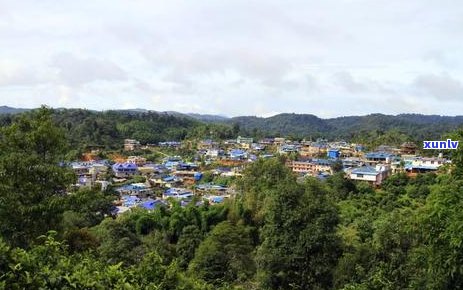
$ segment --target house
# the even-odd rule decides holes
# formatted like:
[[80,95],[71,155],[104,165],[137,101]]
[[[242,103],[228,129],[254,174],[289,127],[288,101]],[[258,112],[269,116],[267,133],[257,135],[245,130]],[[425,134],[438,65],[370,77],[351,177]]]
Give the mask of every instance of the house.
[[132,163],[124,162],[126,163],[115,163],[112,167],[112,169],[116,177],[127,177],[132,176],[138,173],[138,168],[136,164]]
[[180,185],[183,181],[180,177],[176,176],[170,176],[172,175],[165,176],[161,175],[157,175],[148,180],[156,186],[171,188]]
[[176,169],[177,165],[183,162],[179,156],[169,156],[164,159],[164,164],[163,164],[167,169],[172,170]]
[[116,189],[117,192],[121,195],[128,195],[140,197],[145,197],[151,194],[153,192],[152,191],[146,184],[142,183],[133,183],[131,184],[122,186]]
[[156,173],[156,169],[154,165],[152,164],[146,164],[144,166],[140,166],[139,165],[138,170],[141,175],[147,176],[150,176]]
[[213,149],[218,147],[218,143],[212,140],[208,139],[204,140],[202,140],[202,141],[198,143],[197,148],[199,150],[204,150]]
[[187,199],[193,197],[194,195],[192,192],[186,189],[180,188],[170,188],[163,192],[163,199],[171,198],[180,199]]
[[148,199],[137,205],[140,207],[149,210],[153,210],[157,207],[163,205],[165,205],[165,203],[163,200],[157,199],[156,200],[152,199]]
[[366,149],[365,148],[364,146],[360,144],[356,144],[354,147],[355,152],[362,152]]
[[205,198],[211,203],[215,203],[215,204],[224,202],[225,198],[229,197],[227,196],[216,196],[212,195],[210,196],[206,196]]
[[265,145],[256,143],[252,143],[251,146],[251,148],[253,151],[260,152],[264,151],[266,147]]
[[201,172],[195,171],[179,170],[181,171],[176,171],[172,173],[174,177],[178,178],[180,180],[185,184],[190,184],[194,183],[202,178],[203,174]]
[[208,149],[205,153],[204,155],[206,156],[214,159],[220,157],[218,156],[222,156],[224,153],[224,151],[220,149]]
[[211,183],[207,183],[205,184],[201,184],[196,186],[197,191],[202,192],[214,192],[222,194],[226,193],[228,189],[226,186]]
[[404,160],[405,165],[404,166],[406,171],[410,174],[429,172],[436,171],[442,166],[446,164],[450,163],[450,161],[444,158],[436,157],[429,158],[423,157],[415,157],[415,158]]
[[328,147],[326,143],[314,142],[312,142],[312,143],[303,145],[300,151],[300,155],[303,156],[309,157],[314,156],[320,156],[327,153],[327,149]]
[[274,144],[278,146],[280,146],[286,143],[286,139],[281,137],[278,137],[274,138]]
[[145,158],[138,156],[129,156],[127,160],[127,162],[136,164],[138,166],[143,166],[146,162],[147,161],[146,158]]
[[417,145],[412,142],[406,142],[401,145],[400,150],[401,154],[415,154],[417,149]]
[[379,152],[393,153],[393,152],[397,150],[397,149],[389,145],[384,145],[385,144],[381,145],[378,145],[380,146],[376,147],[374,151]]
[[126,195],[125,195],[121,197],[122,206],[128,208],[134,207],[135,206],[139,204],[140,200],[140,198],[136,196]]
[[247,159],[247,152],[241,149],[233,149],[229,151],[229,158],[233,160],[243,160]]
[[231,168],[227,167],[218,167],[214,169],[212,173],[215,175],[222,175],[224,173],[228,173],[232,171]]
[[137,150],[141,148],[140,142],[134,139],[125,139],[124,142],[124,150],[127,151],[132,151]]
[[294,152],[298,152],[299,150],[299,149],[296,145],[292,144],[285,144],[280,146],[278,151],[279,151],[280,154],[286,154]]
[[164,142],[159,142],[158,145],[159,147],[166,148],[177,148],[181,147],[181,142],[175,141],[166,141]]
[[272,154],[261,154],[259,157],[263,159],[267,159],[272,158],[275,156]]
[[236,141],[237,144],[249,144],[249,145],[253,143],[253,138],[249,137],[245,137],[239,136],[238,137]]
[[355,168],[351,170],[349,175],[350,179],[354,180],[365,181],[372,184],[373,185],[380,185],[385,178],[389,175],[390,170],[387,166],[383,165],[377,165],[376,167],[368,166],[364,166]]
[[91,161],[87,162],[73,162],[69,164],[77,177],[77,182],[75,185],[78,187],[89,187],[93,186],[96,180],[103,174],[107,172],[108,168],[105,161]]
[[320,159],[308,159],[310,160],[300,161],[292,161],[289,165],[291,168],[293,172],[303,174],[315,175],[319,173],[320,172],[327,172],[331,173],[331,166],[333,162],[332,160]]
[[396,160],[397,156],[391,153],[386,152],[382,151],[378,151],[374,152],[370,152],[365,154],[365,159],[371,163],[381,163],[379,162],[387,163],[391,163],[395,158]]
[[200,168],[199,167],[197,164],[191,163],[186,163],[180,162],[176,165],[175,169],[178,171],[196,171]]
[[327,156],[329,158],[334,159],[338,159],[340,156],[340,150],[338,149],[330,148],[332,149],[328,149]]
[[259,141],[258,143],[265,146],[268,145],[273,145],[274,141],[274,139],[272,138],[264,138],[260,140]]

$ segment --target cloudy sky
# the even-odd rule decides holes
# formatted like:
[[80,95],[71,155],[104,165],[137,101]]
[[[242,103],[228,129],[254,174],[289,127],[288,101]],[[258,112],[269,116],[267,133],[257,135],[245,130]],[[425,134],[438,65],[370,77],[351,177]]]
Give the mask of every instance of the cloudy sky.
[[44,104],[54,107],[76,107],[92,109],[141,108],[163,111],[170,110],[232,116],[241,115],[267,116],[283,112],[309,113],[324,117],[377,113],[397,114],[407,112],[448,115],[463,115],[463,2],[459,0],[280,0],[221,0],[187,1],[99,0],[77,1],[20,0],[14,1],[0,0],[0,105],[31,108]]

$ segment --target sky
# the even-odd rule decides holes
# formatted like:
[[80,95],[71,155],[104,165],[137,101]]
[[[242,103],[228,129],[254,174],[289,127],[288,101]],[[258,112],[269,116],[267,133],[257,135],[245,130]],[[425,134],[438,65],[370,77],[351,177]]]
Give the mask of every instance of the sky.
[[305,113],[327,118],[350,115],[415,113],[447,115],[463,115],[463,1],[459,0],[259,0],[197,0],[193,1],[95,0],[70,1],[28,0],[9,1],[0,0],[0,105],[31,108],[45,104],[52,107],[82,108],[102,110],[139,108],[151,110],[188,112],[234,116],[242,115],[269,116],[281,113]]

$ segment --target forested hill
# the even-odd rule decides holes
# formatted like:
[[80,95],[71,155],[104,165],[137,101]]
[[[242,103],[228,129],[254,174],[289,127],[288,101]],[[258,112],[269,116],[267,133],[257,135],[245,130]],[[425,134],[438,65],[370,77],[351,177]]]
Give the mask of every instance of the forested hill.
[[[304,138],[311,139],[322,137],[332,140],[341,139],[371,144],[376,142],[383,143],[397,144],[404,141],[436,140],[463,126],[463,116],[452,117],[448,116],[409,114],[392,115],[374,114],[363,116],[352,116],[323,119],[311,114],[281,114],[266,118],[247,116],[228,118],[221,116],[150,111],[142,109],[106,111],[95,111],[79,109],[53,109],[53,117],[57,124],[65,129],[72,146],[99,145],[110,147],[119,147],[125,138],[133,138],[145,143],[154,143],[167,140],[181,140],[185,138],[233,138],[239,135],[259,138],[267,136],[288,136],[300,139]],[[0,125],[8,125],[14,119],[18,117],[18,113],[29,114],[29,111],[7,107],[0,107],[6,110],[0,110]]]
[[463,116],[458,116],[452,117],[448,116],[409,114],[392,115],[376,114],[372,114],[364,116],[353,116],[322,119],[316,116],[308,114],[289,114],[285,113],[266,118],[254,117],[236,117],[226,120],[230,124],[237,124],[243,130],[251,132],[264,132],[268,134],[280,135],[282,136],[293,135],[297,137],[325,137],[331,139],[352,139],[365,134],[373,132],[380,134],[390,130],[394,130],[417,139],[430,138],[439,138],[443,134],[453,131],[463,125]]
[[30,109],[15,108],[7,106],[0,106],[0,114],[12,114],[21,113],[26,111]]
[[[181,140],[192,137],[203,138],[213,133],[219,138],[230,138],[232,135],[232,127],[225,124],[207,124],[186,115],[176,115],[168,113],[140,110],[127,110],[105,111],[101,112],[81,109],[52,109],[52,115],[53,119],[57,125],[63,128],[72,147],[101,146],[116,148],[120,148],[125,138],[138,139],[142,144],[153,143],[168,140]],[[22,115],[20,114],[4,114],[0,116],[0,127],[8,125]],[[33,111],[29,111],[22,114],[29,114]]]

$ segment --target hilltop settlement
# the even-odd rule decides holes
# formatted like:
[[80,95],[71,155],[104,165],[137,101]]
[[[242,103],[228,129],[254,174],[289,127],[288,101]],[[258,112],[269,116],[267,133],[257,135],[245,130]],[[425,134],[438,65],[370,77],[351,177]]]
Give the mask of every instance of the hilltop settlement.
[[314,141],[296,141],[280,137],[256,140],[238,135],[236,139],[220,140],[205,139],[197,142],[187,141],[163,141],[156,144],[143,144],[133,139],[125,139],[119,154],[109,154],[107,159],[101,159],[101,150],[95,149],[83,154],[82,159],[68,164],[78,176],[74,187],[78,188],[98,186],[105,191],[110,185],[117,194],[115,213],[119,214],[137,206],[151,210],[162,204],[167,205],[171,199],[178,201],[183,205],[187,205],[196,197],[196,202],[220,203],[236,194],[238,190],[232,181],[241,176],[246,165],[259,159],[284,158],[285,163],[300,180],[310,176],[323,180],[336,172],[343,171],[348,179],[365,182],[374,187],[379,187],[384,180],[391,175],[402,172],[412,177],[421,173],[436,172],[452,161],[442,157],[441,153],[434,157],[420,157],[417,145],[411,142],[405,142],[399,147],[383,145],[366,152],[364,145],[340,141],[332,142],[320,138]]

